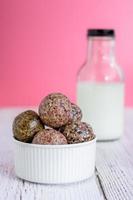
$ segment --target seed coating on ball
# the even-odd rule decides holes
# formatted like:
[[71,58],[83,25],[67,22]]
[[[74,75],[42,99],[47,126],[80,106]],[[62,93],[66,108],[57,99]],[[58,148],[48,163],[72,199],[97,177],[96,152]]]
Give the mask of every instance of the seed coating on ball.
[[32,143],[35,144],[39,144],[52,145],[56,145],[67,144],[67,141],[64,135],[61,133],[53,129],[46,129],[42,130],[35,135],[33,140]]
[[13,134],[16,139],[23,142],[31,142],[35,134],[41,130],[44,129],[43,125],[40,118],[39,117],[36,112],[35,112],[31,110],[26,110],[28,111],[23,112],[16,117],[13,122]]
[[63,133],[67,139],[68,144],[72,144],[77,143],[86,142],[91,140],[95,138],[95,136],[93,132],[92,127],[88,124],[84,122],[75,122],[66,126],[64,131]]
[[55,128],[57,128],[67,124],[70,119],[70,113],[72,109],[71,104],[71,103],[68,98],[64,95],[60,93],[52,93],[45,97],[41,102],[39,108],[39,114],[41,119],[45,125]]
[[81,121],[82,117],[82,112],[80,108],[78,107],[80,106],[75,105],[77,104],[71,103],[72,109],[70,114],[70,118],[69,123],[80,121]]

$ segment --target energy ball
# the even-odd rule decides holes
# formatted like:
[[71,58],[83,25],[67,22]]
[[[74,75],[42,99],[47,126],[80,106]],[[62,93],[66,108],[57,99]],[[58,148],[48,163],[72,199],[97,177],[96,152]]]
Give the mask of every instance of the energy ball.
[[84,122],[73,122],[73,123],[66,126],[64,131],[63,133],[67,140],[68,144],[72,144],[77,143],[86,142],[91,140],[95,138],[95,136],[93,132],[92,127],[88,124]]
[[52,93],[45,97],[41,102],[39,108],[39,114],[41,119],[45,125],[55,128],[57,128],[67,124],[70,119],[70,113],[72,109],[71,104],[71,103],[68,98],[64,95],[60,93]]
[[72,109],[70,114],[70,118],[69,123],[76,122],[77,121],[81,121],[82,117],[82,111],[81,110],[76,104],[72,103],[71,102]]
[[25,142],[31,142],[35,134],[41,130],[44,129],[43,125],[40,118],[39,117],[36,112],[35,112],[31,110],[26,110],[28,111],[23,112],[17,116],[14,120],[13,125],[13,133],[15,138],[20,141]]
[[35,135],[33,140],[32,143],[35,144],[39,144],[52,145],[56,145],[67,144],[67,141],[64,135],[61,133],[53,129],[46,129],[42,130]]

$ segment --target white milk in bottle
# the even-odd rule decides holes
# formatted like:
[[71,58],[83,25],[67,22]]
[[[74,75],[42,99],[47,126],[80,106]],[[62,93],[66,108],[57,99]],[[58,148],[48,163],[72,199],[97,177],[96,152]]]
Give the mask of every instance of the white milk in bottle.
[[124,96],[124,84],[122,83],[110,83],[106,84],[102,83],[95,83],[93,84],[85,82],[79,82],[78,85],[78,89],[77,93],[78,97],[78,104],[81,108],[83,113],[83,121],[85,121],[91,124],[97,136],[98,140],[110,140],[115,139],[120,137],[123,131],[123,124],[124,100],[123,102]]
[[83,114],[83,121],[87,122],[91,124],[93,128],[98,140],[112,140],[120,138],[123,132],[123,126],[124,104],[124,86],[123,75],[118,65],[116,64],[114,52],[114,30],[98,30],[92,29],[88,30],[89,42],[88,57],[87,61],[81,69],[78,74],[77,91],[77,102],[82,110]]

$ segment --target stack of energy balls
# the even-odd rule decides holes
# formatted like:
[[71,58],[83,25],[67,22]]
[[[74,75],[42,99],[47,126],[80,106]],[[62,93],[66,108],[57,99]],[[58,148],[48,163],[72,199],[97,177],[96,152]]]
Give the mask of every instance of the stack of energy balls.
[[39,110],[38,111],[39,115],[35,112],[31,110],[30,110],[23,112],[17,116],[14,120],[13,125],[13,132],[15,139],[16,139],[22,142],[29,143],[37,144],[54,145],[68,144],[72,144],[90,141],[91,140],[95,138],[92,128],[90,125],[84,122],[81,122],[82,116],[82,112],[80,108],[69,100],[66,96],[60,93],[52,93],[45,97],[41,102],[39,106]]

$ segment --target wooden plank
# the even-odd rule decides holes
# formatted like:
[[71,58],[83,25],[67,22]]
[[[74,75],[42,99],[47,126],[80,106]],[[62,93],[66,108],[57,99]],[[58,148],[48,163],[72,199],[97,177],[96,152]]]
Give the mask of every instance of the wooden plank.
[[79,183],[62,185],[44,185],[26,182],[21,180],[16,177],[14,172],[13,153],[12,148],[13,148],[11,131],[11,127],[12,121],[16,114],[22,111],[22,109],[19,109],[15,110],[1,110],[0,113],[0,168],[0,200],[57,200],[92,200],[101,200],[103,199],[102,194],[102,192],[100,193],[94,176],[90,179]]
[[[97,146],[97,157],[96,166],[99,178],[102,186],[104,190],[104,192],[106,199],[113,200],[132,200],[133,198],[133,161],[132,150],[130,142],[127,137],[125,137],[120,141],[109,142],[103,143],[98,143]],[[133,139],[133,137],[130,135],[132,139]]]

